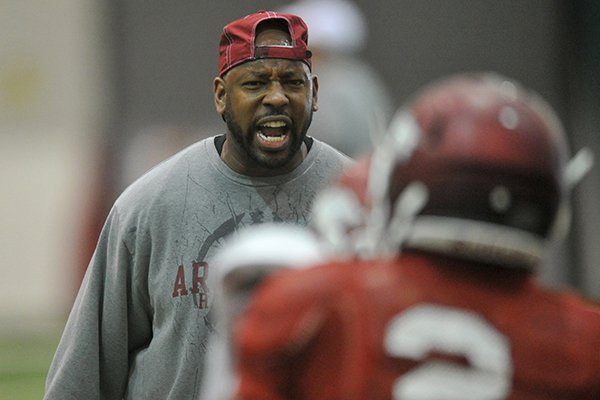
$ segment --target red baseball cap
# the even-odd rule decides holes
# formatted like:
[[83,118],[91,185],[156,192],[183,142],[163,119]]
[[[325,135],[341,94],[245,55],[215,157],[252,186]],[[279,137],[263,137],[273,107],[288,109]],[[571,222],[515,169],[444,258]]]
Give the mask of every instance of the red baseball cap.
[[[244,62],[267,58],[279,58],[302,61],[311,68],[311,59],[312,53],[307,49],[308,39],[308,31],[306,23],[299,16],[262,10],[234,21],[225,26],[221,35],[219,50],[220,54],[219,61],[219,76],[221,77],[232,68]],[[263,21],[280,20],[285,23],[292,40],[291,46],[256,46],[255,42],[257,26]]]

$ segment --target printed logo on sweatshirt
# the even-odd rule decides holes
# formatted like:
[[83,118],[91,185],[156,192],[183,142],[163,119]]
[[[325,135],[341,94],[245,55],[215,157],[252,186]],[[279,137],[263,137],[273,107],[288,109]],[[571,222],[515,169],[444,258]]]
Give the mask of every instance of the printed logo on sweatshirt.
[[191,285],[188,290],[185,275],[185,270],[183,265],[179,265],[178,268],[172,295],[174,297],[185,296],[192,294],[198,308],[203,309],[208,308],[208,295],[209,291],[206,282],[209,267],[207,263],[203,261],[199,262],[192,262],[192,268]]
[[172,296],[176,297],[192,295],[196,306],[200,309],[205,309],[209,307],[208,296],[210,291],[207,285],[207,279],[209,271],[209,266],[205,259],[208,251],[214,243],[234,232],[242,220],[246,213],[242,213],[233,216],[222,224],[211,234],[205,239],[199,251],[197,259],[203,261],[193,261],[191,264],[191,276],[186,277],[186,269],[183,264],[178,266],[173,288]]

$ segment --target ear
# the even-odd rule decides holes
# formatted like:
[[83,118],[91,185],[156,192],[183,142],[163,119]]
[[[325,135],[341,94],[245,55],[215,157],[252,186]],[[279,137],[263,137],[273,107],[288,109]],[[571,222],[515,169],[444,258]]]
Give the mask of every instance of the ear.
[[312,111],[315,112],[318,110],[318,89],[319,85],[318,82],[318,78],[315,74],[312,77]]
[[219,77],[216,77],[213,82],[214,99],[216,110],[219,114],[223,114],[225,110],[226,100],[226,96],[225,83],[223,79]]

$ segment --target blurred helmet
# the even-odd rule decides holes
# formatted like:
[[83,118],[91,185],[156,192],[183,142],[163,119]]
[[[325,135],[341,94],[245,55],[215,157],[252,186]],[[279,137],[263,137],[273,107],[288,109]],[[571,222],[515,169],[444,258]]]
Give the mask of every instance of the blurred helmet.
[[249,282],[255,282],[261,275],[266,275],[277,269],[286,268],[300,268],[317,263],[323,260],[323,253],[317,238],[306,228],[289,224],[272,222],[244,227],[229,237],[224,245],[215,256],[214,264],[218,266],[216,272],[217,285],[221,286],[226,280],[235,275],[238,280],[243,278]]
[[411,104],[411,113],[417,121],[422,133],[421,141],[407,164],[395,170],[392,178],[390,195],[393,199],[407,183],[417,180],[426,184],[430,194],[430,199],[422,214],[451,216],[485,221],[518,228],[543,237],[547,236],[562,196],[562,174],[566,164],[567,148],[565,137],[556,117],[541,99],[524,91],[508,81],[485,77],[481,79],[467,79],[461,77],[438,84],[426,90]]
[[539,263],[545,250],[547,240],[555,230],[565,205],[565,171],[569,151],[565,134],[555,113],[543,99],[510,80],[495,74],[483,73],[454,76],[427,86],[401,109],[391,123],[385,140],[377,147],[368,160],[357,164],[346,173],[337,186],[352,193],[363,209],[361,240],[355,241],[364,245],[354,249],[369,257],[394,252],[401,248],[412,248],[459,258],[508,266],[529,268]]
[[365,226],[369,201],[366,188],[368,181],[370,158],[366,157],[357,161],[356,164],[344,171],[337,181],[317,194],[311,210],[312,217],[311,226],[318,236],[323,246],[324,250],[330,258],[353,258],[357,252],[357,234],[361,234]]
[[[564,197],[565,187],[563,178],[569,152],[566,137],[557,116],[544,100],[510,80],[494,74],[464,74],[435,83],[422,90],[398,115],[399,121],[391,126],[414,126],[418,140],[409,158],[396,163],[389,177],[388,200],[394,205],[409,185],[416,183],[423,185],[427,192],[427,198],[404,241],[404,245],[477,260],[517,266],[531,266],[541,259],[545,241],[551,234]],[[406,130],[391,135],[407,135]],[[409,125],[404,119],[413,119]]]
[[284,269],[305,268],[325,260],[325,255],[318,240],[309,229],[291,224],[270,222],[254,225],[246,226],[227,237],[223,245],[215,255],[213,262],[214,267],[214,274],[209,275],[214,292],[214,302],[210,317],[212,323],[216,329],[227,329],[228,324],[244,309],[248,302],[249,297],[260,282],[277,270]]

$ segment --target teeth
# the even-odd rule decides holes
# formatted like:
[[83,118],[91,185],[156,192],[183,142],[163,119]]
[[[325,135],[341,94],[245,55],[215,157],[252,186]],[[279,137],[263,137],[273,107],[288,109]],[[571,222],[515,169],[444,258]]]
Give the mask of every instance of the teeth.
[[283,141],[284,137],[285,136],[267,136],[261,133],[258,133],[258,136],[263,140],[267,142],[274,143]]
[[286,125],[286,123],[282,121],[270,121],[263,124],[262,125],[262,126],[270,128],[278,128],[285,127]]

